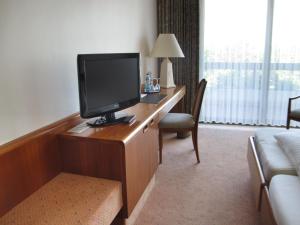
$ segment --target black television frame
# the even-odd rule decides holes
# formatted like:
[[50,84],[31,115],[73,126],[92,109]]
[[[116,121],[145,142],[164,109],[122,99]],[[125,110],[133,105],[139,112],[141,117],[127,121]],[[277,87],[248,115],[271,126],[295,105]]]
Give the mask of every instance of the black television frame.
[[[125,109],[134,105],[140,102],[141,93],[140,90],[140,53],[105,53],[103,54],[79,54],[77,57],[78,80],[79,96],[80,112],[80,116],[83,118],[104,117],[107,122],[111,122],[115,121],[115,112]],[[96,108],[98,110],[89,111],[87,105],[87,99],[85,82],[86,78],[85,65],[86,61],[100,60],[107,59],[124,59],[127,58],[137,58],[138,61],[137,66],[137,72],[138,76],[137,81],[137,92],[138,96],[136,98],[121,102],[116,103],[103,107]]]

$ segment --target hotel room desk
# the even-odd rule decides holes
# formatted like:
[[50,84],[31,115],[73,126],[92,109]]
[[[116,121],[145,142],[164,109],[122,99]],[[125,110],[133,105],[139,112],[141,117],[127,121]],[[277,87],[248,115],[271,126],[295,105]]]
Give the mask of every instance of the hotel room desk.
[[149,104],[141,103],[122,111],[127,113],[136,115],[136,122],[130,125],[126,124],[121,124],[100,128],[91,128],[79,134],[67,132],[60,134],[60,144],[63,161],[63,171],[90,176],[117,180],[122,182],[123,201],[124,205],[122,213],[124,217],[128,218],[155,173],[158,166],[158,154],[159,150],[158,135],[158,122],[182,99],[185,94],[185,86],[179,86],[175,88],[162,89],[160,93],[168,95],[158,104]]

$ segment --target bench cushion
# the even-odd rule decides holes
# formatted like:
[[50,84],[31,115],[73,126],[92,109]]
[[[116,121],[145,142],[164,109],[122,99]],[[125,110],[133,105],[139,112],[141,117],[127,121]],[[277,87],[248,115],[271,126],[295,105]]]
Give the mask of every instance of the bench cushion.
[[278,225],[299,225],[300,223],[299,208],[300,210],[300,180],[298,176],[282,175],[277,175],[272,178],[269,189],[270,197],[270,201],[272,208],[273,213],[275,218]]
[[105,179],[95,178],[65,173],[61,173],[7,213],[0,220],[0,225],[22,225],[26,224],[35,225],[63,225],[72,225],[79,224],[90,225],[111,224],[111,223],[122,207],[122,191],[120,182]]
[[289,160],[285,153],[280,147],[277,142],[277,141],[274,137],[275,134],[288,131],[286,129],[278,128],[261,128],[256,131],[255,136],[255,143],[257,151],[258,156],[260,160],[262,168],[266,181],[270,182],[272,177],[278,174],[297,175],[296,169]]

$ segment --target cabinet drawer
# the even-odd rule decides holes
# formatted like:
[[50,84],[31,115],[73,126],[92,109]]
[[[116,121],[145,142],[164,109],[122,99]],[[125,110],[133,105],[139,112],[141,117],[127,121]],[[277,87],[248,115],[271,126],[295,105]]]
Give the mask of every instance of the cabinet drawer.
[[128,217],[132,211],[152,178],[158,166],[158,131],[157,124],[154,119],[147,124],[133,137],[129,140],[125,147],[125,162],[126,160],[125,171],[126,173],[127,205],[126,213]]

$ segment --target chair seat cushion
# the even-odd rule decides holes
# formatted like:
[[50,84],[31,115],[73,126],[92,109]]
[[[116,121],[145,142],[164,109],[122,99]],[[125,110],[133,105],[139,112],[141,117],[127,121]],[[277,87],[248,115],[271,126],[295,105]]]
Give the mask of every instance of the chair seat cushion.
[[299,118],[300,120],[300,109],[295,109],[291,111],[290,114],[293,118]]
[[95,178],[71,174],[65,173],[61,173],[11,210],[0,219],[0,225],[22,225],[26,224],[35,225],[72,225],[76,224],[93,225],[109,225],[113,220],[120,210],[122,206],[122,191],[120,182],[105,179]]
[[261,128],[256,131],[255,136],[255,144],[257,152],[262,168],[266,182],[270,182],[273,176],[280,174],[297,175],[296,168],[292,164],[278,143],[274,136],[276,134],[284,132],[289,132],[285,129],[277,128]]
[[159,126],[159,128],[169,128],[173,129],[180,128],[191,128],[194,126],[195,122],[192,115],[183,113],[169,113],[160,121]]
[[300,218],[299,214],[300,206],[300,180],[298,176],[282,175],[278,175],[273,177],[269,187],[271,207],[276,221],[278,225],[300,225]]

